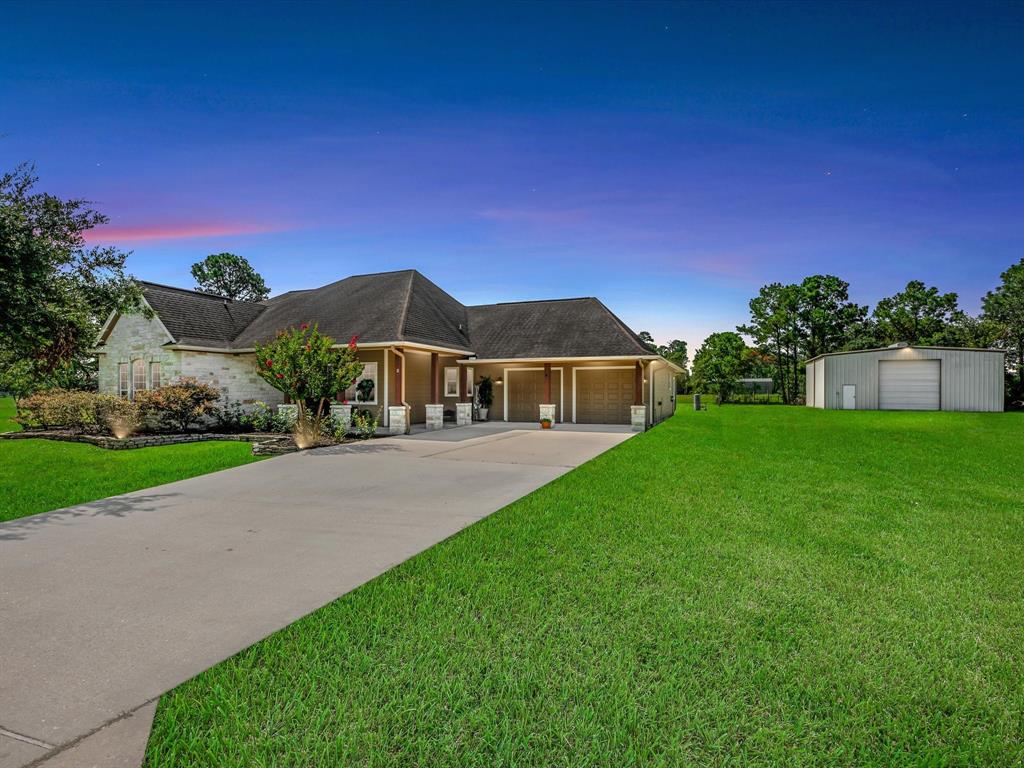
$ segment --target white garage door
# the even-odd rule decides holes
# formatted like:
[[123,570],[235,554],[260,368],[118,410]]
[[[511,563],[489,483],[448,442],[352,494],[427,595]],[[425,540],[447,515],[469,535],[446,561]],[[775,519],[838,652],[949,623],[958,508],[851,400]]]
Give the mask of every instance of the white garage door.
[[940,410],[940,360],[910,360],[902,361],[884,360],[879,362],[879,408],[889,410]]

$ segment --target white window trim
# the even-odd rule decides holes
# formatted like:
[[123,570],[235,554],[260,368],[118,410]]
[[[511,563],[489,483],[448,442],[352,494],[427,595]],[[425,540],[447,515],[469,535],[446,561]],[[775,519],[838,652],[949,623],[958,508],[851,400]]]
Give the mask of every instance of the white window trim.
[[[378,405],[378,394],[380,391],[379,366],[378,361],[365,361],[363,370],[353,383],[352,388],[355,393],[355,398],[351,399],[347,399],[347,393],[343,393],[346,397],[347,402],[354,407],[365,406],[373,406]],[[355,386],[365,378],[372,378],[375,384],[373,392],[373,399],[369,401],[362,401],[358,400],[358,391]],[[367,366],[374,366],[374,375],[371,377],[365,376]]]
[[[460,370],[458,366],[445,366],[443,375],[444,387],[443,398],[458,398],[460,389],[459,380]],[[455,371],[455,393],[449,393],[448,391],[448,371]]]
[[[132,390],[131,386],[132,378],[131,362],[118,362],[117,375],[117,392],[120,397],[130,398]],[[122,371],[126,372],[122,380]]]

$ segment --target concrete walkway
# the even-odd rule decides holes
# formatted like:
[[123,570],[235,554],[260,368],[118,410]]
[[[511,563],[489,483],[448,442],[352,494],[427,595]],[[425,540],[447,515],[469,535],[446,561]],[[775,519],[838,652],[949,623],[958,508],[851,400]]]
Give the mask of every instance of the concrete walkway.
[[630,437],[628,427],[574,428],[568,424],[542,433],[533,425],[486,424],[294,454],[88,504],[0,524],[0,768],[38,764],[48,766],[137,766],[142,758],[156,702],[160,694]]

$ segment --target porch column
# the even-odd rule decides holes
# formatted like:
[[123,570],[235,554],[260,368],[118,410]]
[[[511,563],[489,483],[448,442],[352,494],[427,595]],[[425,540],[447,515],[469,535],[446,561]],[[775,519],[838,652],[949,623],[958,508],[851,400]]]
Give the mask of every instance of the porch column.
[[434,351],[431,355],[431,395],[430,403],[435,404],[440,403],[439,392],[439,354]]
[[396,348],[395,361],[395,374],[396,378],[395,385],[395,403],[400,405],[403,401],[403,391],[404,377],[403,373],[404,359],[404,355],[400,354],[402,352]]
[[544,398],[543,402],[546,404],[550,404],[552,402],[551,397],[551,363],[544,363]]
[[459,367],[459,402],[467,402],[468,388],[467,382],[468,374],[468,366],[463,365]]
[[468,370],[468,366],[462,365],[459,371],[459,401],[456,405],[456,422],[457,426],[464,426],[472,423],[472,403],[469,399],[468,394],[469,389],[468,378],[469,374]]

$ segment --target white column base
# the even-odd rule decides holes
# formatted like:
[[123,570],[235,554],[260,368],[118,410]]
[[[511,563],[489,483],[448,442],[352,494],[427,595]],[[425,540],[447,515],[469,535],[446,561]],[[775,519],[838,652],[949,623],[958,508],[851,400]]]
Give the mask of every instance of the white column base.
[[293,403],[294,404],[279,404],[277,407],[277,411],[280,416],[284,417],[288,426],[294,426],[298,418],[298,405]]
[[390,431],[392,435],[408,434],[410,430],[410,421],[411,409],[407,406],[389,406],[388,408]]
[[444,404],[426,404],[426,429],[430,431],[443,429]]
[[632,431],[646,431],[646,406],[642,405],[634,405],[630,407],[631,409],[631,423]]
[[332,403],[330,406],[330,416],[339,424],[343,426],[346,434],[350,431],[351,425],[352,405],[348,404]]
[[539,419],[542,420],[546,418],[550,419],[554,426],[556,419],[556,404],[539,404]]
[[472,423],[472,403],[467,402],[465,403],[460,402],[456,404],[456,422],[457,426],[465,426]]

